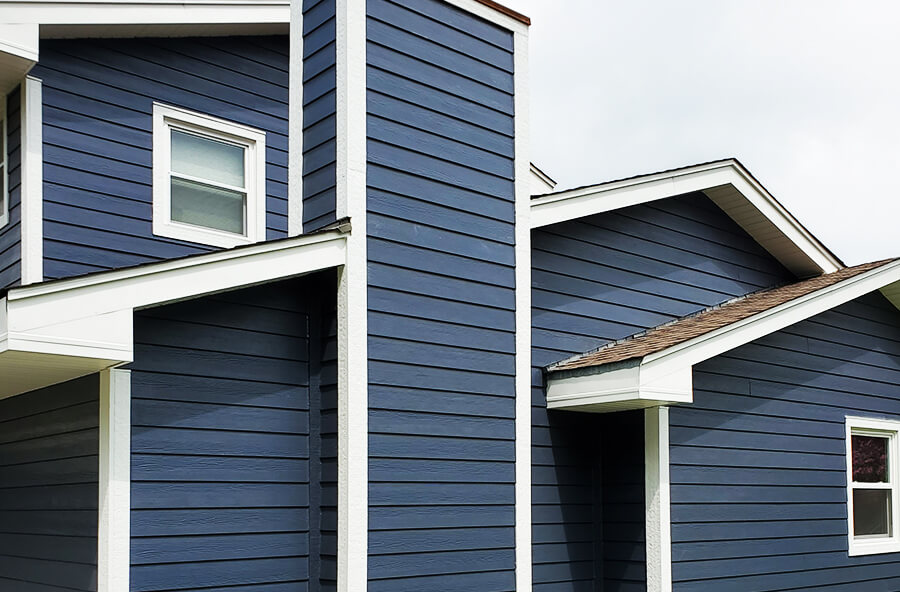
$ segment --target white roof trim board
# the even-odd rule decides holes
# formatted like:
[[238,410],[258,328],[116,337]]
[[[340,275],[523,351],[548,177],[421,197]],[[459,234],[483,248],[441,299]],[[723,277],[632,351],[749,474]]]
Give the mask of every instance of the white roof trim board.
[[810,233],[735,159],[720,161],[586,187],[537,196],[532,199],[532,229],[693,192],[703,192],[751,236],[794,274],[802,278],[832,272],[844,267],[841,261]]
[[547,408],[595,412],[607,412],[680,403],[690,403],[693,399],[692,368],[697,364],[880,289],[889,298],[900,294],[900,260],[898,260],[708,333],[639,359],[549,376],[547,384]]
[[303,275],[345,264],[346,235],[338,229],[293,238],[79,277],[11,289],[0,304],[0,399],[78,377],[133,360],[133,316],[134,310]]

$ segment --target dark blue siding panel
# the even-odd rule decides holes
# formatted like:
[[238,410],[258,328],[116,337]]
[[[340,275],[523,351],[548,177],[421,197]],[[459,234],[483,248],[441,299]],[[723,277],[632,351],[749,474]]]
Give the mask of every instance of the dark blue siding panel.
[[[643,472],[641,455],[616,457],[618,472],[608,475],[609,462],[601,463],[603,480],[598,481],[594,464],[609,453],[604,449],[585,455],[581,431],[602,432],[603,420],[574,427],[569,413],[547,412],[541,367],[731,298],[791,280],[788,273],[704,195],[692,194],[550,226],[532,233],[533,363],[533,459],[535,474],[542,477],[534,482],[534,538],[535,590],[560,591],[581,590],[602,579],[609,590],[644,590]],[[602,561],[589,565],[595,558],[588,553],[588,541],[599,540],[589,529],[585,500],[594,499],[594,513],[599,513],[603,544]],[[623,448],[607,433],[601,438],[616,450]],[[643,440],[636,440],[627,449],[640,451]],[[613,496],[634,495],[627,504]],[[630,433],[643,433],[640,422]],[[626,482],[615,482],[620,473]]]
[[303,80],[303,226],[305,232],[311,232],[334,221],[336,216],[336,35],[335,0],[303,0],[304,19],[303,23],[304,49]]
[[20,168],[21,158],[21,133],[20,91],[18,88],[7,96],[5,117],[7,128],[6,142],[7,150],[9,217],[7,225],[0,229],[0,291],[18,284],[21,278],[21,189],[21,172]]
[[849,558],[847,538],[845,416],[900,419],[900,312],[876,292],[694,367],[694,405],[671,409],[670,420],[674,589],[680,592],[715,589],[742,591],[798,589],[841,592],[900,589],[900,553]]
[[287,183],[288,41],[286,37],[251,37],[158,39],[58,40],[43,42],[41,61],[31,73],[43,80],[44,112],[44,274],[48,280],[204,252],[211,247],[153,236],[151,215],[152,199],[152,105],[155,100],[265,130],[266,134],[267,239],[287,236]]
[[96,591],[97,553],[99,378],[94,375],[0,401],[0,548],[0,589],[14,591]]
[[[334,580],[329,560],[320,558],[334,546],[334,525],[324,519],[336,504],[333,470],[324,471],[325,461],[334,463],[335,451],[332,443],[324,444],[333,424],[333,338],[326,329],[334,325],[334,274],[324,274],[142,311],[135,316],[136,359],[132,367],[132,591],[196,589],[330,589],[317,583],[325,572]],[[329,396],[323,400],[321,386],[326,384]]]
[[369,589],[373,591],[468,590],[501,591],[514,590],[514,479],[515,337],[512,35],[442,2],[372,0],[368,1],[368,197],[370,438],[369,443]]

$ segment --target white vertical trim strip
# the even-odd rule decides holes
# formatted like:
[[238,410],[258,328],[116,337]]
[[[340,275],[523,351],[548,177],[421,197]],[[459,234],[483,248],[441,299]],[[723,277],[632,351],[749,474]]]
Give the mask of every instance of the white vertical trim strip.
[[368,531],[368,379],[366,177],[366,0],[336,0],[336,214],[338,218],[350,217],[353,229],[347,240],[347,261],[339,276],[338,297],[339,345],[338,446],[339,450],[338,519],[338,592],[363,592],[367,589]]
[[671,500],[669,466],[669,407],[654,407],[645,410],[645,486],[647,592],[672,592],[671,541]]
[[43,281],[42,182],[42,80],[27,75],[21,89],[21,211],[21,283],[25,285]]
[[532,587],[532,497],[531,464],[532,460],[531,441],[531,252],[530,159],[529,155],[530,125],[528,29],[524,27],[514,33],[515,67],[515,206],[516,316],[516,375],[515,379],[516,397],[516,471],[515,499],[516,589],[520,592],[530,591]]
[[2,154],[0,154],[0,166],[2,166],[2,173],[0,173],[0,202],[0,230],[9,223],[10,214],[9,209],[8,158],[8,143],[7,100],[5,92],[0,92],[0,135],[0,150],[2,150]]
[[130,563],[130,514],[131,374],[129,370],[111,369],[100,372],[99,463],[98,569],[98,592],[121,592],[129,589]]
[[288,201],[288,236],[296,236],[303,233],[303,195],[302,191],[303,169],[303,55],[304,49],[302,0],[292,0],[290,22],[289,79],[289,97],[288,112],[289,124]]

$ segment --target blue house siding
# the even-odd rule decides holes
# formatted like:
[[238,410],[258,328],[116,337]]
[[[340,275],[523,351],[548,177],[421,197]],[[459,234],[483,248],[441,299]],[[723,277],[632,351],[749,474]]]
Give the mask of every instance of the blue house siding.
[[7,95],[5,117],[7,125],[7,148],[9,219],[8,224],[0,229],[0,291],[18,284],[21,279],[21,189],[21,174],[20,170],[21,158],[21,131],[20,88]]
[[0,589],[20,592],[44,592],[68,590],[90,592],[97,591],[98,451],[99,383],[97,374],[0,401],[0,550]]
[[260,589],[320,590],[311,572],[321,548],[320,517],[311,515],[312,509],[334,504],[334,492],[311,480],[311,464],[321,458],[321,438],[309,428],[322,425],[322,416],[310,413],[322,407],[317,383],[310,383],[310,366],[322,367],[322,341],[310,342],[309,326],[322,320],[310,312],[320,310],[317,298],[329,299],[334,310],[334,281],[324,285],[314,276],[142,311],[135,316],[135,359],[132,377],[132,547],[131,590],[138,592],[199,588],[217,590],[248,586]]
[[367,4],[367,50],[369,350],[369,592],[418,592],[424,589],[496,592],[514,590],[515,368],[513,109],[512,34],[437,0],[406,2],[371,0]]
[[845,422],[846,415],[900,419],[900,312],[877,292],[768,336],[697,366],[694,372],[694,404],[670,410],[674,589],[679,592],[719,589],[740,592],[771,590],[820,590],[853,592],[900,589],[900,553],[848,558],[846,493]]
[[152,235],[152,105],[155,100],[265,130],[266,138],[267,238],[286,236],[287,210],[288,39],[284,36],[174,39],[44,40],[41,46],[41,60],[31,73],[43,80],[44,186],[44,273],[47,280],[198,253],[211,248]]
[[303,220],[304,232],[311,232],[334,221],[336,216],[336,33],[335,0],[303,0],[303,37],[304,41],[303,90]]
[[[604,566],[588,569],[590,542],[598,540],[588,531],[584,500],[595,497],[594,458],[584,454],[583,437],[571,424],[572,420],[565,412],[547,412],[541,368],[547,365],[735,297],[792,280],[791,275],[703,194],[690,194],[542,228],[532,233],[533,458],[534,570],[535,590],[560,592],[585,589],[598,572],[609,578],[622,574],[616,582],[607,581],[607,590],[642,590],[644,532],[629,521],[603,524],[603,539],[616,541],[615,556],[604,555]],[[601,423],[587,422],[581,429],[598,430]],[[629,448],[642,447],[642,440],[633,440]],[[634,458],[642,466],[643,458]]]

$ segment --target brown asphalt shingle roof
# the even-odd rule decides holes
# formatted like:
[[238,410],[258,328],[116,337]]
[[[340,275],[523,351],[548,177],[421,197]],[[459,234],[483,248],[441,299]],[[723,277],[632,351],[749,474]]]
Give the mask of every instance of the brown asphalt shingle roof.
[[548,371],[552,373],[601,366],[607,364],[642,358],[748,318],[809,294],[894,262],[899,259],[890,259],[847,268],[791,284],[766,290],[733,300],[666,324],[548,367]]

